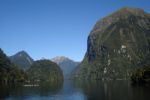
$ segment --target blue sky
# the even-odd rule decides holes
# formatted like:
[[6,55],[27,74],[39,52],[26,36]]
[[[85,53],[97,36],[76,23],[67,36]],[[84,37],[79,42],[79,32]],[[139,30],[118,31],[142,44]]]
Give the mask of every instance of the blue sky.
[[126,6],[133,7],[143,8],[146,12],[150,12],[150,0],[0,0],[0,46],[8,56],[12,55],[21,50],[25,50],[30,54],[32,58],[36,60],[42,58],[42,57],[50,59],[56,56],[66,56],[77,61],[81,61],[85,54],[87,47],[87,38],[89,34],[97,20],[98,20],[122,7]]

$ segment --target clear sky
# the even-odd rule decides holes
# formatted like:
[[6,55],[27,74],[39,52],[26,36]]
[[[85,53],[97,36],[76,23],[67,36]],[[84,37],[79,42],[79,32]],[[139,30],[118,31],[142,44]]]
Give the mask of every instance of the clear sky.
[[146,12],[150,12],[150,0],[0,0],[0,46],[8,56],[12,55],[21,50],[27,51],[32,58],[36,60],[42,58],[42,57],[50,59],[56,56],[66,56],[77,61],[82,60],[85,54],[87,47],[87,38],[89,34],[97,20],[113,12],[120,8],[125,6],[143,8]]

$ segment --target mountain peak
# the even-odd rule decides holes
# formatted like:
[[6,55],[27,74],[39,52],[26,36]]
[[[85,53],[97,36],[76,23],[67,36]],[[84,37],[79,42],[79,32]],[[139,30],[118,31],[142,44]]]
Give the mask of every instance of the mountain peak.
[[125,7],[124,7],[120,9],[110,15],[110,16],[115,17],[113,16],[118,17],[122,16],[123,18],[127,18],[127,16],[133,15],[137,16],[141,16],[142,17],[147,16],[147,15],[146,11],[145,13],[143,9],[139,8]]
[[124,8],[122,8],[107,16],[99,20],[94,27],[94,28],[91,32],[91,34],[101,33],[102,32],[112,25],[118,22],[128,21],[133,22],[133,19],[136,20],[150,18],[150,14],[143,11],[145,10],[138,8],[122,7]]
[[[142,66],[149,64],[150,64],[150,34],[149,36],[150,30],[150,14],[144,12],[144,10],[137,8],[132,8],[124,7],[115,12],[108,16],[97,22],[90,34],[88,38],[87,45],[87,51],[85,56],[83,60],[73,73],[74,77],[78,77],[81,79],[126,79],[130,78],[130,71],[133,71],[133,69]],[[142,58],[141,56],[142,53]]]
[[79,62],[76,62],[72,60],[67,57],[62,56],[58,56],[56,57],[51,59],[51,60],[59,65],[63,72],[65,78],[68,78],[68,75],[72,73],[71,72],[79,65]]
[[59,63],[63,62],[67,60],[71,60],[67,57],[63,56],[58,56],[51,59],[51,60],[56,63],[58,64]]
[[28,55],[28,53],[26,51],[22,50],[23,51],[19,51],[19,52],[15,54],[20,56],[23,55]]
[[125,7],[124,7],[119,10],[117,11],[123,12],[136,13],[143,13],[145,11],[143,9],[137,8]]
[[24,69],[28,69],[30,67],[34,60],[32,59],[26,51],[22,50],[23,51],[20,51],[14,55],[10,57],[11,62],[15,63],[16,65],[20,66]]

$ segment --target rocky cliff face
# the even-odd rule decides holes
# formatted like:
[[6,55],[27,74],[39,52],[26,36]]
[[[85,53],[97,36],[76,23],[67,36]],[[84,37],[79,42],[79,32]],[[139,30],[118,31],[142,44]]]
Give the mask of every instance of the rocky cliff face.
[[74,72],[74,77],[78,78],[89,79],[125,79],[129,78],[130,74],[130,71],[136,68],[145,64],[150,64],[149,58],[150,60],[150,14],[149,14],[145,12],[141,9],[133,8],[129,8],[125,7],[108,16],[97,22],[90,34],[88,38],[87,44],[88,48],[84,59],[82,62]]

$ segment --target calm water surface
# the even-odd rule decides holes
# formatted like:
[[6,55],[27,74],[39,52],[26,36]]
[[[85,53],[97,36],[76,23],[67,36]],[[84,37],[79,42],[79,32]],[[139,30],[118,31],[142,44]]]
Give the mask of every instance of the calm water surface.
[[0,100],[150,100],[150,87],[148,86],[134,86],[129,83],[131,82],[125,81],[77,81],[65,80],[63,84],[55,84],[51,85],[47,83],[43,84],[38,87],[25,87],[21,85],[0,85]]

